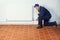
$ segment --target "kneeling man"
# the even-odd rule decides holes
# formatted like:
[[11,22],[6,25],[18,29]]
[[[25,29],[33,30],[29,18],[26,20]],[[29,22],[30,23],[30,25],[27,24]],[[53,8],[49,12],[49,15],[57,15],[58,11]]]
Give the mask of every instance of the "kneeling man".
[[57,25],[56,21],[52,22],[49,22],[49,21],[51,18],[52,17],[50,13],[45,7],[39,6],[39,4],[35,4],[34,8],[37,10],[38,10],[39,14],[38,15],[38,27],[36,28],[42,28],[43,27],[42,24],[42,20],[44,20],[44,26],[51,26],[56,25],[57,27]]

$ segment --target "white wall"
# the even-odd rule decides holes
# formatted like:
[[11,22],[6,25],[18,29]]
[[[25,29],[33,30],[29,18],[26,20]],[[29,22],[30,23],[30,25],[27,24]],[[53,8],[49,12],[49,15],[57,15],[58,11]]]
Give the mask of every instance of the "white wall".
[[50,21],[57,21],[58,24],[60,24],[60,0],[37,0],[39,1],[35,0],[34,0],[34,4],[38,3],[39,4],[42,6],[43,6],[49,10],[52,15],[52,17]]
[[7,6],[6,5],[7,13],[7,20],[32,20],[32,15],[31,17],[32,13],[32,8],[31,10],[32,6],[32,0],[10,0]]
[[0,2],[0,21],[5,21],[6,17],[6,9],[3,3],[2,4],[2,0]]
[[0,20],[32,20],[32,0],[0,0]]

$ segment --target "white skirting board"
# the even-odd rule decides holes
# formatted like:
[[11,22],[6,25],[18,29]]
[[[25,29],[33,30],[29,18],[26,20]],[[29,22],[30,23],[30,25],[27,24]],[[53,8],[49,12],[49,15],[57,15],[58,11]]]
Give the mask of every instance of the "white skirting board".
[[0,24],[38,24],[38,21],[0,21]]

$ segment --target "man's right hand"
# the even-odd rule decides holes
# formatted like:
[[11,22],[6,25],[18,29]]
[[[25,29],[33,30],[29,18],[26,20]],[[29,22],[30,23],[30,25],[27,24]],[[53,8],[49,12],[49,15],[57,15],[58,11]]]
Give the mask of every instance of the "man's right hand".
[[38,21],[38,18],[35,20]]

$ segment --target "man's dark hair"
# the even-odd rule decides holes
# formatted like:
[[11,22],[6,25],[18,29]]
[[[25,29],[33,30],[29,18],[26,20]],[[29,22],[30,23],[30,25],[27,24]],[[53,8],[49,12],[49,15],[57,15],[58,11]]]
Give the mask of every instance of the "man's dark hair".
[[40,6],[39,5],[39,4],[35,4],[34,7]]

